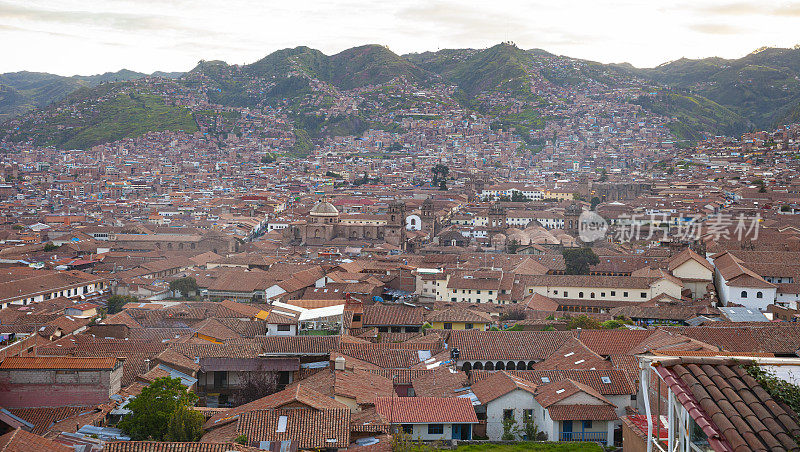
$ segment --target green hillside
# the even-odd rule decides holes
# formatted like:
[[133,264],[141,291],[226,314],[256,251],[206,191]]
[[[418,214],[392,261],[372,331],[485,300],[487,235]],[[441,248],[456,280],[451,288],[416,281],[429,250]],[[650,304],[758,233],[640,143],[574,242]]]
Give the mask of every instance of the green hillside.
[[709,58],[698,60],[683,59],[651,69],[637,70],[637,73],[654,81],[686,90],[709,99],[729,109],[752,123],[756,128],[768,128],[782,124],[788,118],[787,113],[800,102],[800,49],[764,48],[739,59],[729,60],[718,58]]
[[191,132],[197,131],[197,126],[190,109],[166,105],[160,96],[146,92],[124,92],[119,84],[109,84],[90,89],[84,88],[70,95],[60,103],[27,118],[21,123],[18,130],[4,130],[12,141],[31,141],[38,145],[56,146],[64,148],[86,148],[94,145],[140,135],[149,131],[180,130]]
[[657,114],[675,119],[669,126],[674,135],[681,140],[695,141],[703,139],[703,131],[715,134],[737,135],[749,127],[747,120],[723,106],[703,97],[664,91],[653,97],[641,97],[634,102],[646,109]]

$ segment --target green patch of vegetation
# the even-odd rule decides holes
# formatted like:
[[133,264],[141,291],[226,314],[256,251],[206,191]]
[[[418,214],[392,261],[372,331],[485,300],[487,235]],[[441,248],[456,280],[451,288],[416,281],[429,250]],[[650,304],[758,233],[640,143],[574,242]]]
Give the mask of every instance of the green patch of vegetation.
[[705,134],[718,135],[716,134],[735,135],[749,128],[748,121],[722,105],[701,96],[684,94],[666,91],[654,96],[642,96],[633,102],[650,112],[675,119],[667,125],[671,132],[679,139],[693,142],[703,139]]
[[[86,148],[99,144],[137,136],[151,131],[180,130],[190,133],[198,130],[192,113],[188,108],[167,105],[161,96],[145,92],[113,94],[112,85],[104,85],[91,90],[78,90],[82,92],[69,96],[63,103],[49,109],[43,114],[29,117],[20,127],[18,131],[11,131],[10,139],[17,142],[31,140],[37,145],[52,146],[67,148]],[[60,112],[56,109],[66,104],[76,106],[77,112],[65,110]]]
[[786,404],[796,413],[800,413],[800,386],[795,385],[777,377],[773,372],[766,370],[753,361],[742,366],[750,376],[754,378],[776,401]]
[[497,452],[519,452],[530,451],[563,452],[602,452],[603,448],[599,444],[587,442],[517,442],[512,444],[475,444],[460,446],[455,450],[459,452],[484,452],[488,451]]

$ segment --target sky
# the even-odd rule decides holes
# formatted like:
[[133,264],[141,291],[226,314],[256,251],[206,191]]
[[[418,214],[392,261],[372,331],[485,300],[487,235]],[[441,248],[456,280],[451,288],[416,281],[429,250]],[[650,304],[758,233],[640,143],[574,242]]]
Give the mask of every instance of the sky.
[[629,62],[638,67],[652,67],[675,59],[717,56],[736,59],[762,46],[791,47],[800,43],[800,1],[752,0],[415,0],[6,0],[0,1],[0,73],[23,70],[49,72],[64,75],[88,75],[126,68],[142,72],[190,70],[200,60],[223,60],[231,64],[249,64],[278,49],[306,45],[331,54],[362,44],[382,44],[399,54],[449,48],[485,48],[504,41],[513,41],[522,49],[538,48],[561,55],[609,63]]

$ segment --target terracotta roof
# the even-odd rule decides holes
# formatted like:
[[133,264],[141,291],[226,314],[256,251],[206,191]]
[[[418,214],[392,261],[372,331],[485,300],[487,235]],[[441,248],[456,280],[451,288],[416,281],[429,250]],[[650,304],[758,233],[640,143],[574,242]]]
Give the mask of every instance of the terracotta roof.
[[477,423],[478,421],[470,399],[466,398],[404,397],[383,397],[376,399],[375,403],[377,412],[386,423]]
[[570,405],[553,405],[548,408],[548,413],[551,418],[556,421],[571,420],[587,420],[610,421],[619,419],[613,406],[607,405]]
[[424,322],[424,308],[416,306],[376,304],[364,307],[363,326],[384,325],[398,325],[421,326]]
[[261,450],[254,447],[245,446],[233,443],[182,442],[161,442],[139,441],[129,441],[125,442],[113,442],[105,443],[103,452],[257,452]]
[[561,381],[548,384],[539,387],[536,399],[542,407],[547,408],[564,400],[577,393],[584,393],[593,397],[602,403],[614,406],[611,402],[598,392],[589,386],[574,381],[570,379],[566,379]]
[[289,440],[297,442],[297,448],[308,449],[346,448],[350,441],[350,409],[346,408],[315,410],[317,409],[297,408],[259,410],[243,413],[237,424],[237,433],[246,435],[249,441],[284,441]]
[[444,366],[439,366],[428,372],[423,373],[413,380],[413,385],[415,396],[420,397],[455,397],[459,395],[463,395],[463,392],[456,392],[468,386],[468,378],[465,372],[452,370]]
[[117,358],[110,357],[106,358],[87,357],[85,358],[63,357],[7,357],[0,365],[0,369],[22,369],[26,370],[33,369],[80,369],[85,370],[108,369],[113,369],[117,362]]
[[450,309],[434,311],[426,316],[425,320],[428,322],[457,322],[480,323],[492,323],[491,315],[478,311],[455,308],[450,308]]
[[534,365],[534,370],[585,369],[609,369],[612,367],[610,363],[594,352],[576,338],[572,337],[565,344],[544,360]]
[[488,331],[466,330],[455,330],[450,332],[447,342],[450,348],[458,348],[460,352],[460,360],[542,360],[549,356],[559,348],[572,336],[572,332]]
[[535,395],[537,386],[535,383],[516,376],[508,372],[503,371],[499,371],[478,382],[471,387],[472,392],[477,396],[479,401],[484,405],[512,391],[519,389]]
[[735,360],[727,358],[684,357],[680,358],[665,358],[653,363],[655,370],[707,436],[714,450],[753,451],[800,450],[795,440],[800,434],[800,425],[796,422],[797,414],[775,401],[757,381],[750,376]]
[[[568,379],[578,382],[593,388],[602,395],[628,395],[637,393],[638,389],[627,377],[624,371],[617,369],[609,370],[556,370],[542,371],[530,370],[504,371],[507,373],[539,385],[543,385]],[[476,384],[498,371],[472,370],[471,375],[472,383]],[[608,383],[604,382],[603,377],[608,378]]]
[[33,451],[42,452],[73,452],[74,449],[60,444],[53,441],[34,434],[21,429],[17,429],[0,436],[0,452],[29,452]]
[[257,410],[274,409],[283,407],[289,404],[300,404],[317,410],[347,408],[345,405],[330,398],[300,384],[251,402],[212,416],[205,424],[206,429],[214,428],[234,420],[244,413]]

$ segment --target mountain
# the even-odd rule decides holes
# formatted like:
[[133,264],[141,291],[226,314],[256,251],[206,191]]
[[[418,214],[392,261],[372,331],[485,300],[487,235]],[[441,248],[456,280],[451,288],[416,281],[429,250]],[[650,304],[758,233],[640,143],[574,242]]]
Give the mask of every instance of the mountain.
[[445,50],[434,53],[428,52],[420,54],[412,54],[407,56],[408,60],[428,71],[440,74],[444,79],[453,83],[462,89],[467,96],[474,96],[484,91],[507,90],[526,96],[530,94],[529,83],[529,69],[534,59],[533,55],[510,44],[502,43],[487,49],[476,51],[471,49],[451,50]]
[[[400,130],[397,118],[427,110],[432,104],[458,106],[492,118],[491,127],[516,132],[532,149],[542,144],[533,131],[543,128],[547,120],[558,120],[618,102],[639,105],[646,113],[668,118],[667,125],[677,139],[690,142],[715,134],[737,135],[757,128],[766,128],[800,120],[800,49],[761,49],[739,59],[708,58],[695,60],[683,59],[642,70],[627,64],[605,64],[552,54],[540,49],[523,50],[509,42],[482,49],[454,49],[399,55],[381,45],[364,45],[330,55],[305,46],[278,50],[248,65],[230,65],[223,61],[202,61],[187,73],[153,73],[169,84],[165,92],[186,92],[224,107],[273,108],[285,113],[295,134],[313,141],[327,136],[356,135],[370,128]],[[114,73],[69,77],[29,72],[0,74],[0,121],[15,116],[12,138],[66,146],[84,146],[149,130],[196,130],[199,113],[205,130],[208,112],[191,111],[165,104],[162,97],[147,90],[153,83],[129,84],[147,75],[125,69]],[[72,103],[82,113],[67,120],[59,114]],[[596,105],[571,108],[576,98]],[[96,106],[93,112],[85,111],[81,102]],[[107,121],[100,117],[100,112],[118,116]],[[37,108],[37,121],[25,113]],[[174,122],[165,117],[166,112],[178,115]],[[132,121],[127,126],[118,119]],[[115,93],[109,104],[109,92]]]
[[[87,76],[78,75],[69,77],[46,73],[24,71],[0,74],[0,122],[7,118],[21,114],[35,108],[40,108],[62,99],[79,88],[95,86],[102,83],[120,82],[133,80],[148,76],[142,73],[123,69],[119,71]],[[182,73],[154,73],[154,75],[169,78],[179,77]]]
[[30,141],[37,145],[76,149],[86,148],[94,145],[137,136],[150,131],[177,130],[193,132],[198,130],[193,112],[186,108],[167,105],[159,95],[142,89],[134,89],[133,85],[125,82],[103,84],[92,88],[84,87],[79,89],[45,110],[40,111],[34,116],[27,116],[17,128],[7,130],[8,138],[12,141]]
[[800,49],[764,48],[738,59],[707,58],[695,60],[683,59],[661,65],[652,69],[639,69],[632,71],[652,81],[707,98],[744,118],[757,128],[768,128],[781,125],[800,108]]

